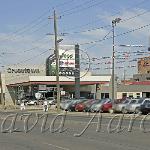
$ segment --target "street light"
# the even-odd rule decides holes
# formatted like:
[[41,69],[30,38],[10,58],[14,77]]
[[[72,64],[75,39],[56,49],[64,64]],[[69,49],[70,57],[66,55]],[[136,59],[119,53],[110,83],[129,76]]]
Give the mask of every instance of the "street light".
[[114,75],[115,71],[115,33],[114,29],[117,23],[118,23],[122,20],[119,18],[115,18],[117,19],[112,20],[112,25],[113,39],[113,44],[112,42],[113,46],[112,61],[112,103],[114,103],[115,95],[115,77],[114,79],[115,73]]

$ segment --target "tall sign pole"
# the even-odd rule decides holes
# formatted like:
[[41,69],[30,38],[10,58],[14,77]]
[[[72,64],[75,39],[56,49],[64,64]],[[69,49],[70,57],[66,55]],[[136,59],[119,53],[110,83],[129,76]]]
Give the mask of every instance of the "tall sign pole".
[[80,97],[80,64],[79,49],[79,45],[77,45],[79,44],[75,45],[75,99],[79,99]]
[[57,112],[61,111],[60,110],[60,89],[59,74],[59,52],[58,47],[57,32],[57,23],[56,19],[57,21],[55,9],[54,11],[54,27],[55,41],[55,49],[56,63],[56,77],[57,91]]

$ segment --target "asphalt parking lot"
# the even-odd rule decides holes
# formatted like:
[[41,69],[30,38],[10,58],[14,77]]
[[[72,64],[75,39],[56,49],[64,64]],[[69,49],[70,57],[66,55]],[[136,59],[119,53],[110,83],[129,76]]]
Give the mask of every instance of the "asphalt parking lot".
[[[120,150],[149,150],[150,142],[149,143],[150,136],[150,132],[148,132],[150,125],[148,117],[144,127],[147,133],[145,133],[141,130],[140,125],[143,116],[136,119],[133,124],[131,132],[128,131],[129,127],[130,121],[127,117],[123,120],[122,124],[121,129],[126,128],[122,131],[118,132],[116,130],[113,132],[109,132],[109,127],[112,131],[117,127],[118,123],[117,117],[113,121],[110,126],[109,126],[112,119],[115,115],[104,114],[100,117],[96,117],[92,120],[93,114],[89,115],[81,113],[76,114],[74,113],[70,113],[65,116],[65,120],[64,125],[62,129],[67,129],[62,132],[59,130],[54,133],[51,127],[55,129],[59,128],[61,123],[61,115],[54,123],[54,118],[58,115],[49,112],[44,129],[50,128],[48,130],[41,132],[42,124],[44,119],[41,118],[34,128],[30,132],[25,133],[24,126],[24,119],[21,120],[20,117],[23,114],[28,114],[29,112],[25,112],[17,112],[18,116],[17,115],[18,120],[15,122],[15,127],[18,128],[17,131],[10,133],[10,131],[2,133],[2,126],[5,129],[9,127],[12,120],[9,118],[6,122],[5,126],[3,126],[4,120],[8,115],[12,114],[16,114],[16,112],[1,112],[1,117],[0,122],[1,126],[0,141],[1,150],[49,150],[91,150],[107,150],[111,149]],[[33,112],[28,122],[29,128],[36,122],[36,112]],[[41,115],[44,113],[38,111],[37,113]]]

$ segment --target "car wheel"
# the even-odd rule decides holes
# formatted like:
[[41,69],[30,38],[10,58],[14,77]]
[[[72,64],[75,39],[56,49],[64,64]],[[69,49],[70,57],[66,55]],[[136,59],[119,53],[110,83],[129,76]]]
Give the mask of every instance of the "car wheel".
[[36,101],[34,104],[35,105],[37,105]]
[[67,110],[70,112],[73,110],[69,109]]
[[113,115],[114,111],[113,109],[109,109],[108,111],[111,115],[112,113]]
[[127,113],[127,110],[124,108],[122,108],[122,113],[125,114]]
[[138,108],[136,108],[135,111],[136,115],[137,114],[141,113],[140,109]]

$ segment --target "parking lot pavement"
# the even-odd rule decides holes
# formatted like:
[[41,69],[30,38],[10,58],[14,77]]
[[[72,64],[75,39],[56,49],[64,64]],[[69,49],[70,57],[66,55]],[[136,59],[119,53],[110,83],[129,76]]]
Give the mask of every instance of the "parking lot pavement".
[[[87,117],[81,116],[76,116],[72,115],[74,116],[67,116],[64,128],[68,129],[63,132],[57,132],[53,133],[49,130],[46,131],[42,133],[41,130],[41,125],[42,121],[41,121],[37,124],[33,130],[27,133],[24,132],[23,124],[23,120],[21,121],[17,121],[15,126],[21,130],[19,132],[7,133],[1,133],[0,131],[0,146],[1,146],[0,150],[50,150],[104,150],[108,150],[112,149],[119,150],[149,150],[150,144],[149,140],[150,138],[150,133],[145,133],[139,130],[138,126],[139,126],[138,122],[137,121],[132,132],[129,132],[125,129],[124,131],[117,133],[118,132],[112,133],[108,133],[107,129],[108,123],[111,120],[108,118],[103,118],[103,120],[101,125],[101,129],[98,133],[96,130],[97,124],[97,119],[91,124],[90,125],[81,136],[75,136],[82,132],[84,128],[85,128],[91,117],[85,116]],[[52,119],[57,115],[50,115],[47,121],[46,128],[48,128],[52,121]],[[29,128],[34,122],[34,116],[29,122]],[[129,121],[125,120],[124,127],[128,127],[128,125]],[[59,127],[59,122],[56,122],[55,128]],[[116,127],[117,124],[114,123],[112,127]],[[1,124],[2,120],[0,120]]]

